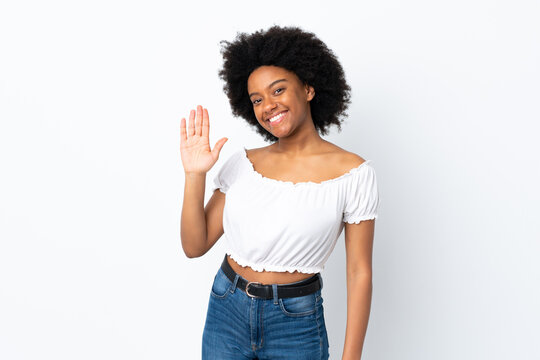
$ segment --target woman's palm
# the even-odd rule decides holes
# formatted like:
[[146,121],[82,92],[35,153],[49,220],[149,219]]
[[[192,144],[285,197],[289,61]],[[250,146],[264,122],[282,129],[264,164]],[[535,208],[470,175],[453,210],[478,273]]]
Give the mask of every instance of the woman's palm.
[[209,142],[209,130],[210,126],[208,113],[207,109],[203,108],[198,104],[197,111],[191,110],[189,118],[189,123],[186,131],[186,121],[183,117],[181,121],[180,144],[181,158],[185,172],[200,173],[207,173],[218,160],[221,149],[228,138],[222,138],[218,140],[213,150],[210,149]]

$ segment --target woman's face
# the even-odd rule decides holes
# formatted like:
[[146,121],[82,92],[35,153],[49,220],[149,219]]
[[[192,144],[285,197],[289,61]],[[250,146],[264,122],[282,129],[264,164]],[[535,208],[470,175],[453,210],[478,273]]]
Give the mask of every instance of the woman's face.
[[314,89],[308,85],[303,85],[299,78],[292,72],[280,67],[269,65],[264,65],[254,70],[250,75],[248,79],[248,93],[253,106],[255,115],[259,123],[268,131],[278,138],[291,134],[295,129],[304,125],[313,127],[309,103],[314,95]]

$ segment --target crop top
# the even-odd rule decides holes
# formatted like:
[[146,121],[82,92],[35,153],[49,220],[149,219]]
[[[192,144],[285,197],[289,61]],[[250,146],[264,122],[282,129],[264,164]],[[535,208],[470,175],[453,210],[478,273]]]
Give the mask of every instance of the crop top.
[[366,160],[357,167],[338,177],[318,183],[309,181],[296,183],[268,178],[257,172],[247,156],[246,149],[242,148],[231,155],[225,162],[214,178],[212,192],[217,189],[226,194],[226,198],[223,212],[223,225],[226,251],[239,265],[251,267],[254,271],[264,271],[316,273],[324,269],[324,265],[333,250],[338,238],[344,227],[344,223],[358,223],[364,220],[376,219],[379,202],[376,174],[370,160]]

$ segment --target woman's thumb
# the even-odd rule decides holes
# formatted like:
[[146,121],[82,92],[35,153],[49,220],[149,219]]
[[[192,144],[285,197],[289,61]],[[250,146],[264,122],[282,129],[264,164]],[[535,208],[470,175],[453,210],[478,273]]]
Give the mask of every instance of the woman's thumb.
[[226,138],[222,138],[216,142],[213,152],[215,152],[216,155],[219,156],[219,154],[223,146],[228,140],[228,138],[224,137]]

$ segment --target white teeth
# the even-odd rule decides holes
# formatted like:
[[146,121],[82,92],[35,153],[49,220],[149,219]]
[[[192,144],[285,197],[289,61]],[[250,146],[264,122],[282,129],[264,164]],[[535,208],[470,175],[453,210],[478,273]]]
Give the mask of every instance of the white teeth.
[[283,112],[269,119],[270,122],[274,122],[278,120],[283,116],[285,115],[285,112]]

